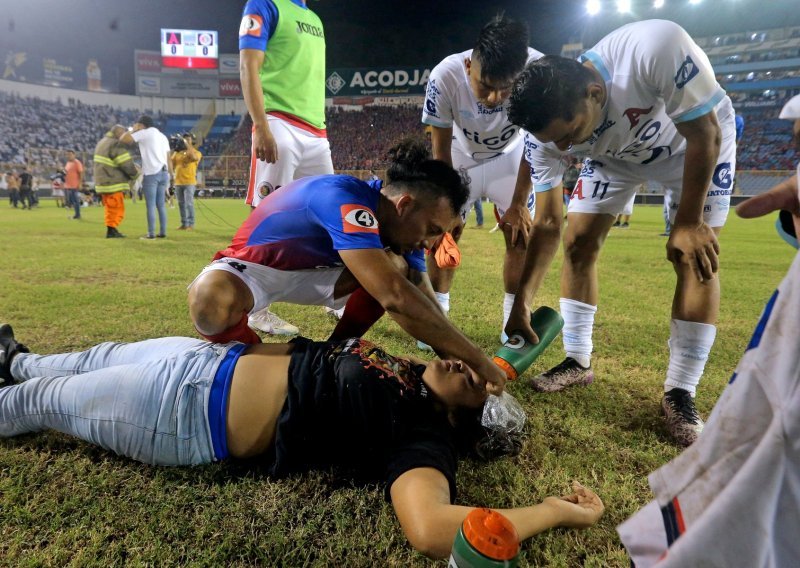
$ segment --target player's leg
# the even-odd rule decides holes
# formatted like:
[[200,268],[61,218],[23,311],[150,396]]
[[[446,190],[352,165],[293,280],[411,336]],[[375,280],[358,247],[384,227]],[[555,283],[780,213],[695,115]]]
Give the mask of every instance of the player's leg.
[[559,391],[569,386],[590,384],[594,378],[591,363],[593,326],[597,307],[599,292],[596,264],[601,248],[616,217],[634,192],[639,181],[626,177],[624,166],[587,160],[570,201],[566,231],[563,238],[564,260],[561,277],[561,314],[564,319],[563,340],[566,357],[562,363],[535,378],[531,385],[538,390],[548,392]]
[[[246,202],[253,207],[257,206],[266,196],[291,182],[299,165],[302,154],[301,139],[295,131],[295,127],[276,117],[268,116],[269,125],[278,149],[278,160],[274,163],[268,163],[255,157],[254,144],[251,144],[251,155],[250,174]],[[270,311],[268,304],[261,309],[251,314],[248,319],[248,325],[269,334],[290,335],[299,333],[299,329]]]
[[231,260],[216,262],[206,267],[189,287],[188,297],[190,316],[197,331],[208,340],[220,343],[235,341],[246,343],[261,343],[259,336],[248,327],[248,315],[254,307],[255,300],[253,291],[257,286],[245,271],[252,267]]
[[[484,188],[484,194],[495,205],[498,218],[502,217],[511,205],[517,181],[524,146],[521,142],[516,148],[481,167],[485,181]],[[512,242],[512,231],[510,226],[504,224],[501,228],[504,234],[505,248],[503,271],[503,286],[504,294],[502,306],[502,324],[500,336],[500,342],[505,343],[507,337],[504,331],[513,306],[526,258],[527,248],[524,242],[518,238],[516,242]],[[533,219],[536,200],[535,194],[532,187],[526,203],[529,214]]]
[[[719,271],[713,279],[700,282],[685,263],[675,262],[673,265],[677,278],[670,325],[670,356],[664,388],[665,394],[662,400],[662,409],[666,418],[668,431],[677,443],[686,446],[694,442],[705,425],[695,407],[694,397],[716,336],[716,322],[718,317],[720,300],[720,276]],[[721,149],[704,206],[704,221],[719,235],[725,223],[729,209],[735,168],[735,131],[721,122],[723,137]],[[680,201],[681,180],[671,180],[664,184],[673,187],[672,197],[676,205],[670,209],[672,223]],[[683,157],[670,166],[672,171],[683,172]]]
[[[454,241],[458,243],[463,232],[464,224],[471,203],[484,195],[485,178],[482,165],[476,162],[469,156],[453,148],[452,155],[453,167],[458,170],[467,172],[470,194],[461,212],[461,220],[455,227],[451,228],[450,233]],[[436,260],[436,252],[439,242],[431,248],[426,259],[426,267],[431,284],[438,302],[445,314],[449,313],[450,307],[450,291],[454,279],[456,268],[440,267]],[[419,347],[423,348],[424,344],[420,343]]]

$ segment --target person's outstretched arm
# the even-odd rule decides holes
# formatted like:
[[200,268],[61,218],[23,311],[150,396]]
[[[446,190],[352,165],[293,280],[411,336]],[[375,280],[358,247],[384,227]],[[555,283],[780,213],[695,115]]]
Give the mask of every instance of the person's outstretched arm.
[[[445,558],[450,553],[457,531],[473,507],[451,505],[448,481],[441,472],[432,468],[416,468],[403,473],[392,485],[390,490],[392,502],[402,528],[411,545],[420,552],[431,558]],[[516,529],[521,541],[554,527],[585,528],[596,524],[605,509],[598,496],[578,483],[573,481],[573,493],[564,497],[548,497],[541,504],[511,509],[496,509],[510,520]]]

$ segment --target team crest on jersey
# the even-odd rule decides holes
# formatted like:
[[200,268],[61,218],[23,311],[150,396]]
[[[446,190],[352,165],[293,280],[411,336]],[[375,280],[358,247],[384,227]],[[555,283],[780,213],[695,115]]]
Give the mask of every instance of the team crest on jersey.
[[634,107],[626,109],[623,114],[630,122],[630,126],[629,130],[632,130],[639,122],[641,116],[649,113],[653,110],[654,106],[647,108],[636,108]]
[[713,184],[723,189],[730,189],[733,183],[733,177],[731,169],[731,164],[728,162],[724,162],[717,165],[712,178]]
[[261,16],[257,15],[245,15],[242,19],[240,26],[239,33],[239,37],[248,36],[260,37],[261,35],[263,24],[263,20]]
[[378,234],[378,222],[374,212],[364,205],[358,204],[343,204],[340,209],[342,218],[342,228],[345,233],[369,233]]
[[685,60],[679,69],[674,80],[677,88],[681,89],[692,79],[699,74],[699,69],[693,61],[691,57],[687,55]]

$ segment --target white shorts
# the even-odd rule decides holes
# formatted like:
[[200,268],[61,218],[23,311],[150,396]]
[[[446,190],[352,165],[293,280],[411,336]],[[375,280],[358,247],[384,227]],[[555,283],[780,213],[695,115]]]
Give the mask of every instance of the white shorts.
[[64,196],[64,190],[62,189],[52,189],[52,197],[57,198],[63,198]]
[[254,207],[271,192],[293,181],[302,177],[334,173],[329,142],[327,138],[318,137],[311,133],[274,116],[268,115],[267,117],[271,133],[275,139],[278,151],[278,159],[275,164],[256,159],[253,142],[254,132],[251,136],[251,151],[250,172],[246,203]]
[[206,266],[189,286],[190,289],[200,276],[210,271],[219,270],[226,271],[240,278],[249,287],[254,299],[254,306],[250,313],[254,313],[276,302],[282,302],[305,305],[320,305],[335,309],[343,308],[350,295],[334,298],[335,285],[345,268],[340,267],[290,271],[284,271],[233,258],[226,257],[217,260]]
[[[645,165],[603,158],[596,160],[588,158],[584,161],[583,168],[570,200],[568,211],[572,213],[594,213],[614,215],[624,212],[626,205],[635,195],[639,185],[646,182],[658,182],[671,192],[670,222],[673,222],[680,202],[683,181],[684,153],[656,163]],[[712,177],[712,182],[706,196],[703,217],[710,227],[721,227],[725,224],[730,207],[730,197],[733,191],[733,181],[736,163],[735,129],[723,127],[720,153]]]
[[[498,213],[501,217],[511,205],[524,147],[521,137],[519,142],[508,151],[493,159],[484,161],[477,161],[454,146],[451,154],[454,169],[465,171],[469,179],[470,195],[461,213],[464,220],[474,201],[480,198],[487,198],[497,206]],[[527,205],[532,217],[535,207],[535,194],[532,187]]]
[[628,216],[632,215],[634,204],[636,194],[634,193],[630,198],[623,208],[623,209],[621,213],[623,215]]

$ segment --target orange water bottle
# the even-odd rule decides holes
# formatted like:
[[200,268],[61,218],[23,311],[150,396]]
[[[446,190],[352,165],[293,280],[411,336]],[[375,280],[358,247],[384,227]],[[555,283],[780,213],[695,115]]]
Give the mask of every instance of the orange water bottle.
[[517,566],[519,547],[519,539],[516,529],[508,519],[498,512],[487,508],[473,509],[467,516],[460,527],[454,542],[447,568],[513,568]]

